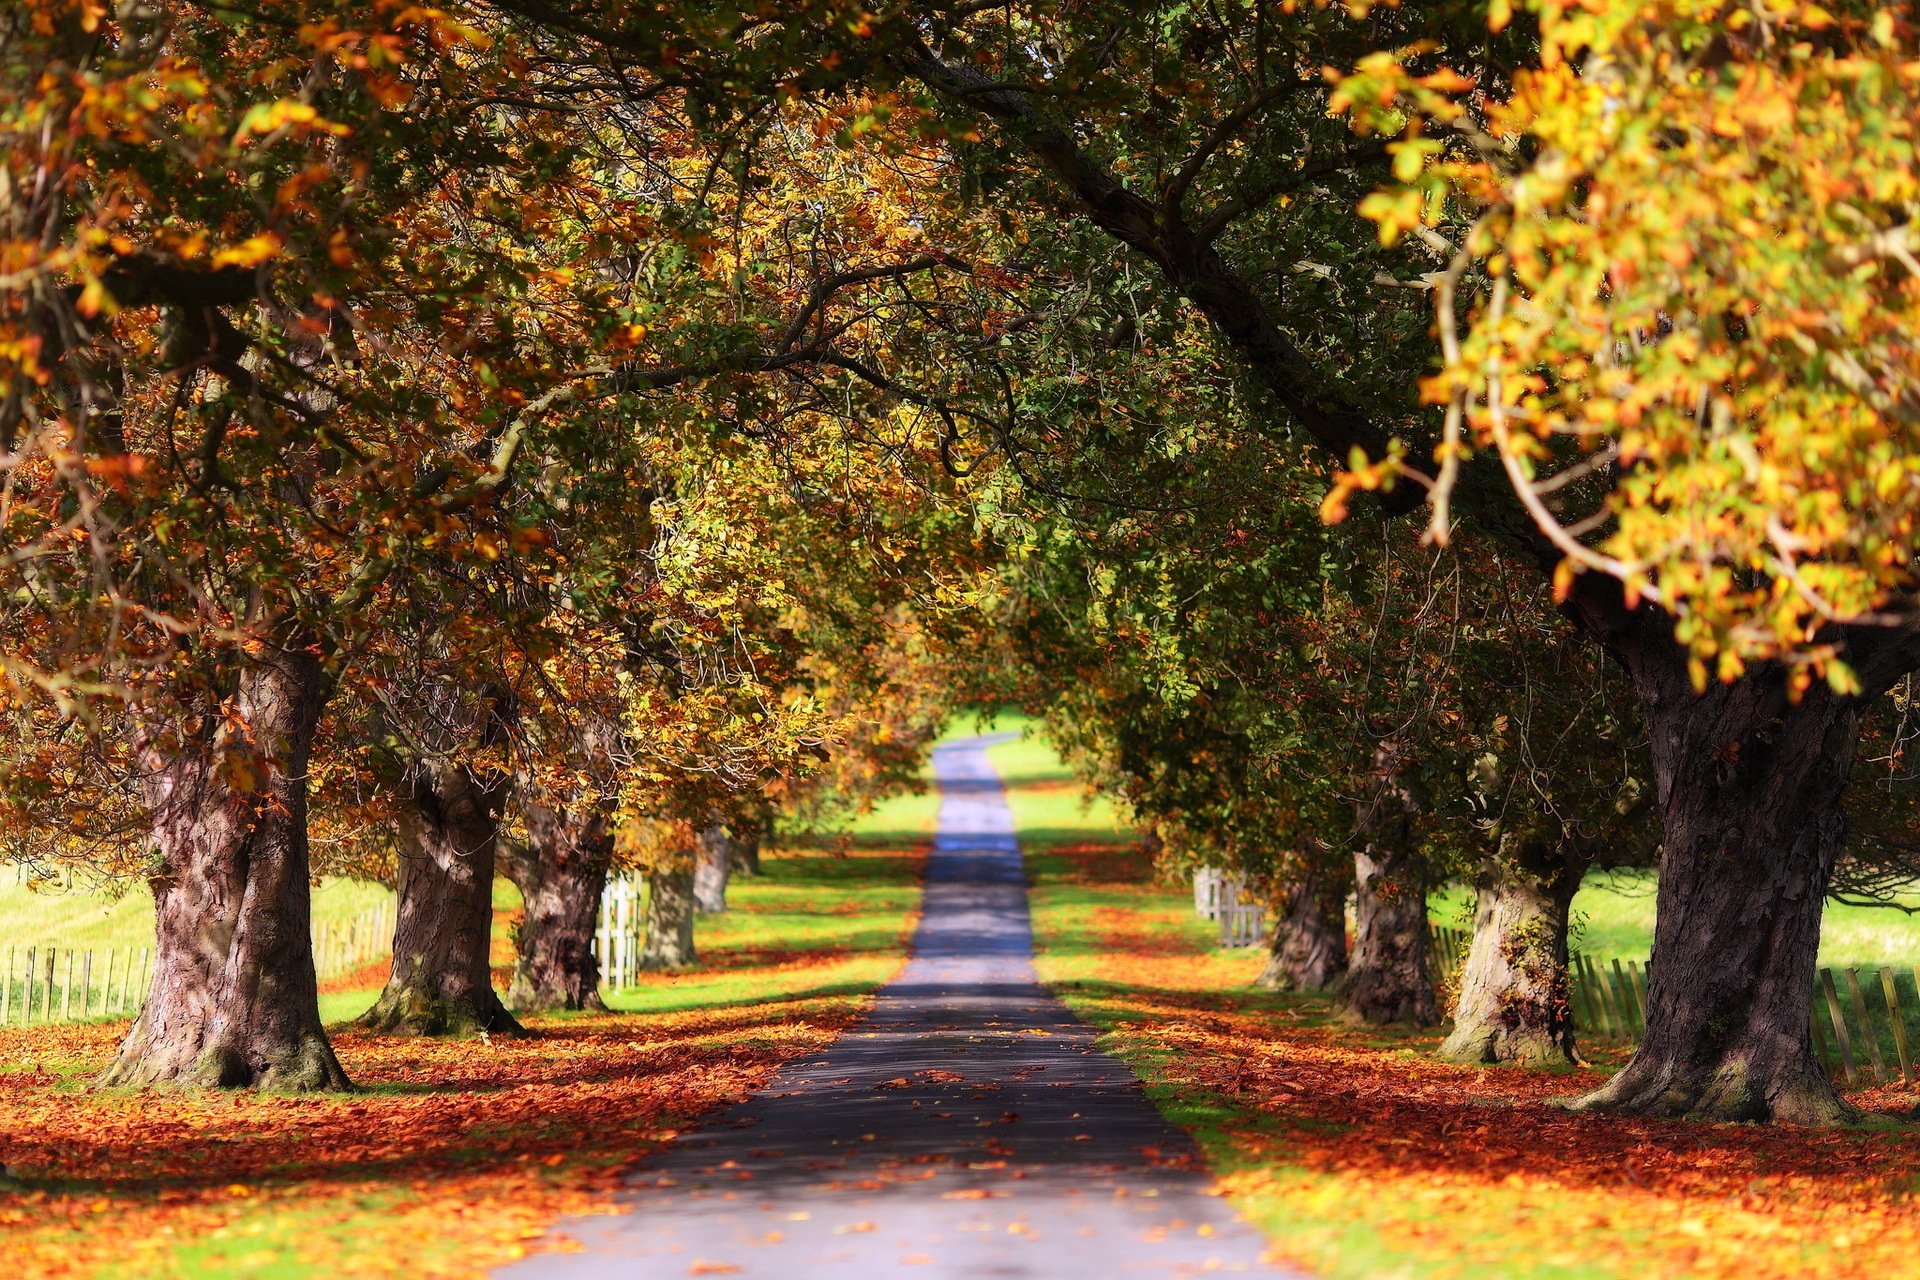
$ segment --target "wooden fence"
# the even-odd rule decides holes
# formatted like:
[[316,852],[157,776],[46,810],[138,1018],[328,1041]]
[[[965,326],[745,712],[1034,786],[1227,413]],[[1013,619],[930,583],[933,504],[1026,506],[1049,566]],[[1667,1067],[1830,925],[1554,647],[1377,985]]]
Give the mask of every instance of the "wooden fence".
[[24,947],[8,946],[0,979],[0,1026],[52,1022],[127,1013],[139,1009],[150,977],[151,948],[107,948],[104,952],[45,945]]
[[1194,877],[1195,910],[1197,915],[1216,922],[1219,927],[1219,942],[1222,947],[1240,947],[1256,945],[1265,940],[1265,904],[1248,896],[1244,880],[1216,868],[1203,868],[1196,870]]
[[395,924],[393,902],[380,902],[338,925],[323,921],[315,926],[313,936],[317,975],[322,980],[349,973],[377,960],[390,956]]
[[639,876],[630,873],[610,877],[602,896],[596,935],[596,951],[602,984],[614,990],[632,985],[636,974],[644,940],[645,922],[641,907],[643,896]]
[[[1920,1084],[1920,968],[1877,967],[1821,968],[1816,976],[1810,1027],[1814,1047],[1832,1078],[1849,1086],[1903,1080]],[[1569,997],[1578,1034],[1590,1040],[1637,1044],[1646,1027],[1647,975],[1642,962],[1575,954],[1570,963]],[[1433,956],[1437,974],[1450,974],[1464,961],[1470,937],[1463,929],[1434,928]]]
[[[32,946],[9,945],[0,966],[0,1026],[40,1024],[136,1014],[144,1001],[151,975],[152,947],[78,948],[49,943]],[[390,953],[393,925],[393,904],[380,902],[342,923],[321,922],[315,926],[313,938],[317,975],[322,980],[353,971]]]

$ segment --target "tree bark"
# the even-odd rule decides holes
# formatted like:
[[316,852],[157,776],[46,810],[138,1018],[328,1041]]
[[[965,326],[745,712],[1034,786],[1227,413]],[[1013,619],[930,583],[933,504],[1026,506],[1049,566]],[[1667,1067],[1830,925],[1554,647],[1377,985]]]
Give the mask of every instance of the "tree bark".
[[1608,1084],[1576,1104],[1584,1109],[1827,1125],[1852,1120],[1855,1110],[1840,1097],[1813,1052],[1809,1025],[1824,897],[1845,833],[1840,803],[1868,700],[1838,695],[1817,679],[1794,703],[1784,671],[1762,667],[1696,696],[1689,685],[1684,654],[1665,638],[1621,649],[1647,712],[1665,838],[1660,862],[1655,939],[1649,968],[1647,1030],[1633,1058]]
[[1345,913],[1347,890],[1345,878],[1320,867],[1311,866],[1285,887],[1284,907],[1273,932],[1267,964],[1254,984],[1261,989],[1278,991],[1317,991],[1332,988],[1347,971],[1348,956]]
[[694,895],[694,873],[690,870],[656,870],[647,873],[648,898],[646,918],[646,935],[639,967],[646,970],[662,970],[688,967],[696,962],[694,939],[695,906]]
[[693,892],[696,909],[703,914],[721,914],[727,910],[726,894],[733,865],[734,841],[725,825],[714,823],[701,831],[697,838],[695,866],[693,876]]
[[1413,842],[1414,801],[1397,778],[1394,761],[1400,745],[1387,741],[1377,748],[1377,775],[1372,795],[1355,805],[1356,934],[1347,976],[1336,997],[1336,1010],[1350,1020],[1372,1024],[1405,1023],[1427,1027],[1440,1021],[1428,960],[1430,940],[1424,867]]
[[599,991],[600,969],[594,946],[597,917],[612,861],[614,838],[607,805],[593,805],[570,810],[533,806],[525,808],[530,840],[525,848],[502,844],[501,866],[522,892],[525,915],[515,934],[517,961],[507,1001],[518,1013],[539,1010],[605,1010]]
[[310,871],[307,829],[307,773],[313,736],[331,686],[315,651],[297,644],[264,653],[240,674],[231,706],[246,726],[245,739],[228,729],[226,715],[211,714],[184,743],[149,734],[137,746],[146,773],[141,784],[162,869],[152,882],[156,909],[156,958],[146,1003],[100,1084],[124,1086],[167,1084],[300,1091],[351,1088],[321,1026],[311,934]]
[[501,810],[507,788],[504,777],[482,777],[464,763],[437,758],[414,762],[405,773],[406,802],[400,823],[399,896],[390,977],[377,1003],[357,1020],[363,1029],[400,1034],[519,1034],[522,1030],[492,989],[490,962],[492,895]]
[[1470,949],[1463,968],[1453,1030],[1440,1049],[1441,1057],[1464,1063],[1574,1064],[1579,1062],[1568,994],[1568,927],[1571,902],[1584,874],[1585,862],[1539,843],[1521,853],[1518,866],[1489,866],[1476,885],[1476,916]]
[[743,819],[735,825],[733,847],[733,874],[754,877],[764,874],[761,862],[762,843],[770,837],[772,826],[771,808],[763,807],[758,811]]

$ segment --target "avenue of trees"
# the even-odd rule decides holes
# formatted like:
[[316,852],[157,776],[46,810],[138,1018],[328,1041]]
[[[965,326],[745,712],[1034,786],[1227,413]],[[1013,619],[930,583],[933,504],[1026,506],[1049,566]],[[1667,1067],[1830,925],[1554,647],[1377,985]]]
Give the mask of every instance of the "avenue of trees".
[[[1643,1044],[1586,1108],[1809,1124],[1848,1120],[1807,1029],[1823,902],[1898,893],[1914,876],[1910,680],[1920,665],[1920,359],[1919,32],[1905,8],[1760,0],[1385,4],[1196,0],[748,6],[511,0],[450,6],[23,2],[0,16],[0,637],[5,855],[147,881],[159,908],[154,985],[106,1083],[345,1087],[319,1018],[308,924],[313,873],[376,875],[399,891],[392,978],[363,1025],[388,1032],[513,1034],[518,1010],[595,1007],[592,912],[612,868],[646,873],[652,964],[691,963],[696,924],[777,823],[904,784],[951,708],[1001,698],[1040,713],[1084,776],[1119,793],[1170,867],[1229,865],[1264,886],[1278,920],[1266,984],[1328,989],[1353,1019],[1437,1024],[1426,892],[1453,879],[1475,887],[1475,933],[1443,1054],[1467,1061],[1565,1062],[1579,1053],[1566,997],[1569,904],[1592,868],[1657,866],[1658,914]],[[485,956],[496,868],[527,898],[512,989],[494,991]]]

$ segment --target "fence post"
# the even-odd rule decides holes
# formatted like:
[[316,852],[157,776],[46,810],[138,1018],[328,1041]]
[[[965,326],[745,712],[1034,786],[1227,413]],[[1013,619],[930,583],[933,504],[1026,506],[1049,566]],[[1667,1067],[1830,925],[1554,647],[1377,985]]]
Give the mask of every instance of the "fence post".
[[1882,991],[1888,1012],[1901,1076],[1910,1083],[1915,1080],[1914,1068],[1905,1031],[1902,1008],[1897,989],[1894,971],[1889,967],[1883,966],[1878,970]]
[[44,998],[42,1004],[43,1022],[50,1024],[53,1020],[53,1006],[58,952],[55,947],[49,946],[46,950],[45,961]]
[[623,878],[618,900],[615,942],[617,951],[616,964],[620,986],[624,987],[632,985],[637,956],[634,937],[637,919],[635,881],[631,878]]
[[1637,1040],[1644,1028],[1644,1009],[1638,1006],[1634,984],[1618,958],[1611,960],[1612,972],[1622,996],[1622,1011],[1627,1023],[1626,1034],[1629,1039]]
[[1616,1011],[1601,968],[1591,957],[1583,957],[1582,962],[1585,974],[1592,992],[1592,997],[1598,1007],[1602,1034],[1610,1038],[1617,1038],[1620,1034],[1616,1025]]
[[91,978],[93,951],[90,947],[85,953],[81,969],[82,1019],[90,1017],[92,987]]
[[30,1026],[32,1017],[37,976],[37,952],[35,947],[27,947],[26,952],[26,970],[23,991],[23,1010],[22,1025]]
[[1644,967],[1639,962],[1630,960],[1627,967],[1638,1011],[1642,1038],[1644,1038],[1648,1007],[1647,986]]
[[1849,967],[1845,972],[1845,976],[1849,999],[1853,1006],[1866,1047],[1866,1059],[1871,1065],[1874,1080],[1878,1082],[1886,1079],[1885,1065],[1858,976],[1858,969]]
[[73,948],[68,948],[65,953],[66,963],[61,988],[61,1021],[66,1022],[71,1020],[71,998],[75,965]]
[[1834,1031],[1844,1078],[1847,1084],[1854,1084],[1857,1079],[1851,1047],[1851,1040],[1831,970],[1822,968],[1818,975]]

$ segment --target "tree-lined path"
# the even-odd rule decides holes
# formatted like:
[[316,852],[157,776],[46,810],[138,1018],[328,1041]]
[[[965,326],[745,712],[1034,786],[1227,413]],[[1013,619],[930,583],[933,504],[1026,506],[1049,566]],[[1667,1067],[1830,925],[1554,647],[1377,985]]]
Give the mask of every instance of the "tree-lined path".
[[1212,1195],[1192,1141],[1158,1115],[1125,1065],[1094,1048],[1093,1033],[1039,985],[1034,972],[1025,878],[1001,781],[984,753],[996,736],[954,741],[934,750],[934,770],[942,795],[937,846],[928,864],[923,914],[909,967],[880,994],[872,1018],[826,1053],[783,1070],[768,1090],[675,1144],[637,1176],[628,1215],[561,1223],[584,1252],[539,1255],[499,1273],[517,1280],[720,1273],[782,1277],[881,1275],[905,1266],[952,1276],[1177,1275],[1205,1270],[1273,1274],[1261,1236]]

